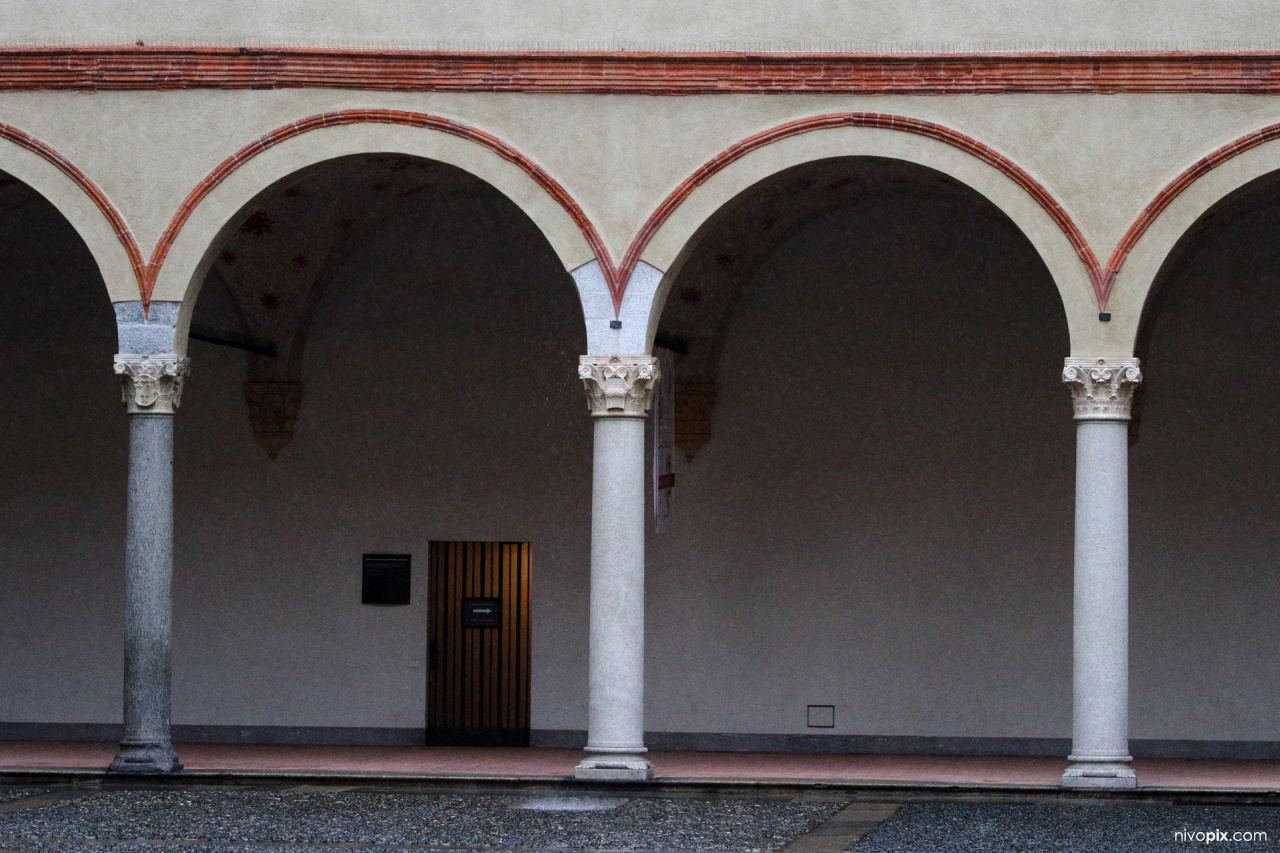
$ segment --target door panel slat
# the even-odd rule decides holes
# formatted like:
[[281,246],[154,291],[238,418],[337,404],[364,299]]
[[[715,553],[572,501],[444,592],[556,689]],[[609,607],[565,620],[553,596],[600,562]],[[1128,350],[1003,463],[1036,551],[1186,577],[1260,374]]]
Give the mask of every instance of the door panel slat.
[[[427,743],[527,745],[530,722],[529,707],[530,671],[530,544],[505,542],[431,542],[429,556],[428,636],[433,650],[427,681]],[[496,598],[501,603],[497,628],[463,628],[463,605],[466,598]]]

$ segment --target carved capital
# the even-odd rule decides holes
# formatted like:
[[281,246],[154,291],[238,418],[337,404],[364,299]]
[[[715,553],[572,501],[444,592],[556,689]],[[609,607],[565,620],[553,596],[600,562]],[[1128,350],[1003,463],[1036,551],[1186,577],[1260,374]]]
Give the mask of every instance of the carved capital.
[[1099,420],[1126,421],[1130,420],[1134,392],[1143,379],[1137,358],[1067,358],[1064,363],[1063,382],[1070,386],[1076,420]]
[[589,409],[594,417],[620,416],[643,417],[651,404],[654,383],[659,379],[660,372],[657,360],[651,356],[581,356],[578,375],[583,381],[588,399]]
[[179,406],[185,378],[189,375],[189,360],[172,353],[149,355],[116,354],[114,362],[114,371],[123,380],[122,397],[129,413],[172,414]]

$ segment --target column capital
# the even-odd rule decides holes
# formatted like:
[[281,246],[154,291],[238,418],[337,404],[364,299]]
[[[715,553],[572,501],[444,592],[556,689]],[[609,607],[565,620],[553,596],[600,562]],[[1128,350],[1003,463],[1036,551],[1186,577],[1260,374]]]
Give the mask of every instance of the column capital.
[[650,406],[654,384],[659,378],[660,371],[657,359],[652,356],[581,356],[577,375],[583,380],[591,414],[596,417],[616,416],[631,417],[643,417]]
[[122,398],[129,414],[172,414],[179,406],[185,378],[189,375],[189,360],[172,353],[146,355],[117,354],[114,359],[114,372],[122,378]]
[[1130,421],[1134,391],[1143,378],[1137,358],[1073,358],[1064,359],[1063,382],[1070,386],[1076,421]]

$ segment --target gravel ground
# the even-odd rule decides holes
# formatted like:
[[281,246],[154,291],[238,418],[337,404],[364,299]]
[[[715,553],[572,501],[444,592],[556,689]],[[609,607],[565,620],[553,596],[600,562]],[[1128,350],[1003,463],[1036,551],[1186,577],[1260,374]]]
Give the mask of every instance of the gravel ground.
[[15,800],[47,793],[47,789],[35,788],[0,788],[0,803],[9,802]]
[[303,844],[308,851],[332,850],[324,845],[357,843],[376,844],[383,851],[396,851],[399,845],[418,847],[480,847],[575,850],[686,850],[773,851],[835,814],[842,803],[640,798],[608,801],[609,808],[588,811],[568,810],[588,804],[502,796],[465,796],[400,793],[294,791],[286,789],[193,789],[173,790],[106,791],[43,808],[0,815],[0,848],[55,853],[200,853],[263,850],[262,843]]
[[[906,806],[853,847],[857,853],[1083,853],[1158,853],[1199,849],[1264,850],[1280,847],[1280,810],[1269,808],[1096,805],[1070,804],[994,805],[920,804]],[[1268,841],[1178,841],[1174,832],[1185,830],[1193,832],[1226,831],[1266,831]]]

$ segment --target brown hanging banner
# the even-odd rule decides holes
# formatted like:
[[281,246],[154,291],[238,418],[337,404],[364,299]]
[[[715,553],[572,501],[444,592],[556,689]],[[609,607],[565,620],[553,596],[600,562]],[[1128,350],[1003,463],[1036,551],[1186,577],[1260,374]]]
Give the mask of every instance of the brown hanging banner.
[[659,360],[660,378],[655,387],[653,403],[654,416],[653,483],[655,531],[659,533],[670,531],[673,523],[673,500],[675,480],[674,465],[675,437],[675,352],[662,347],[655,347],[654,356]]

